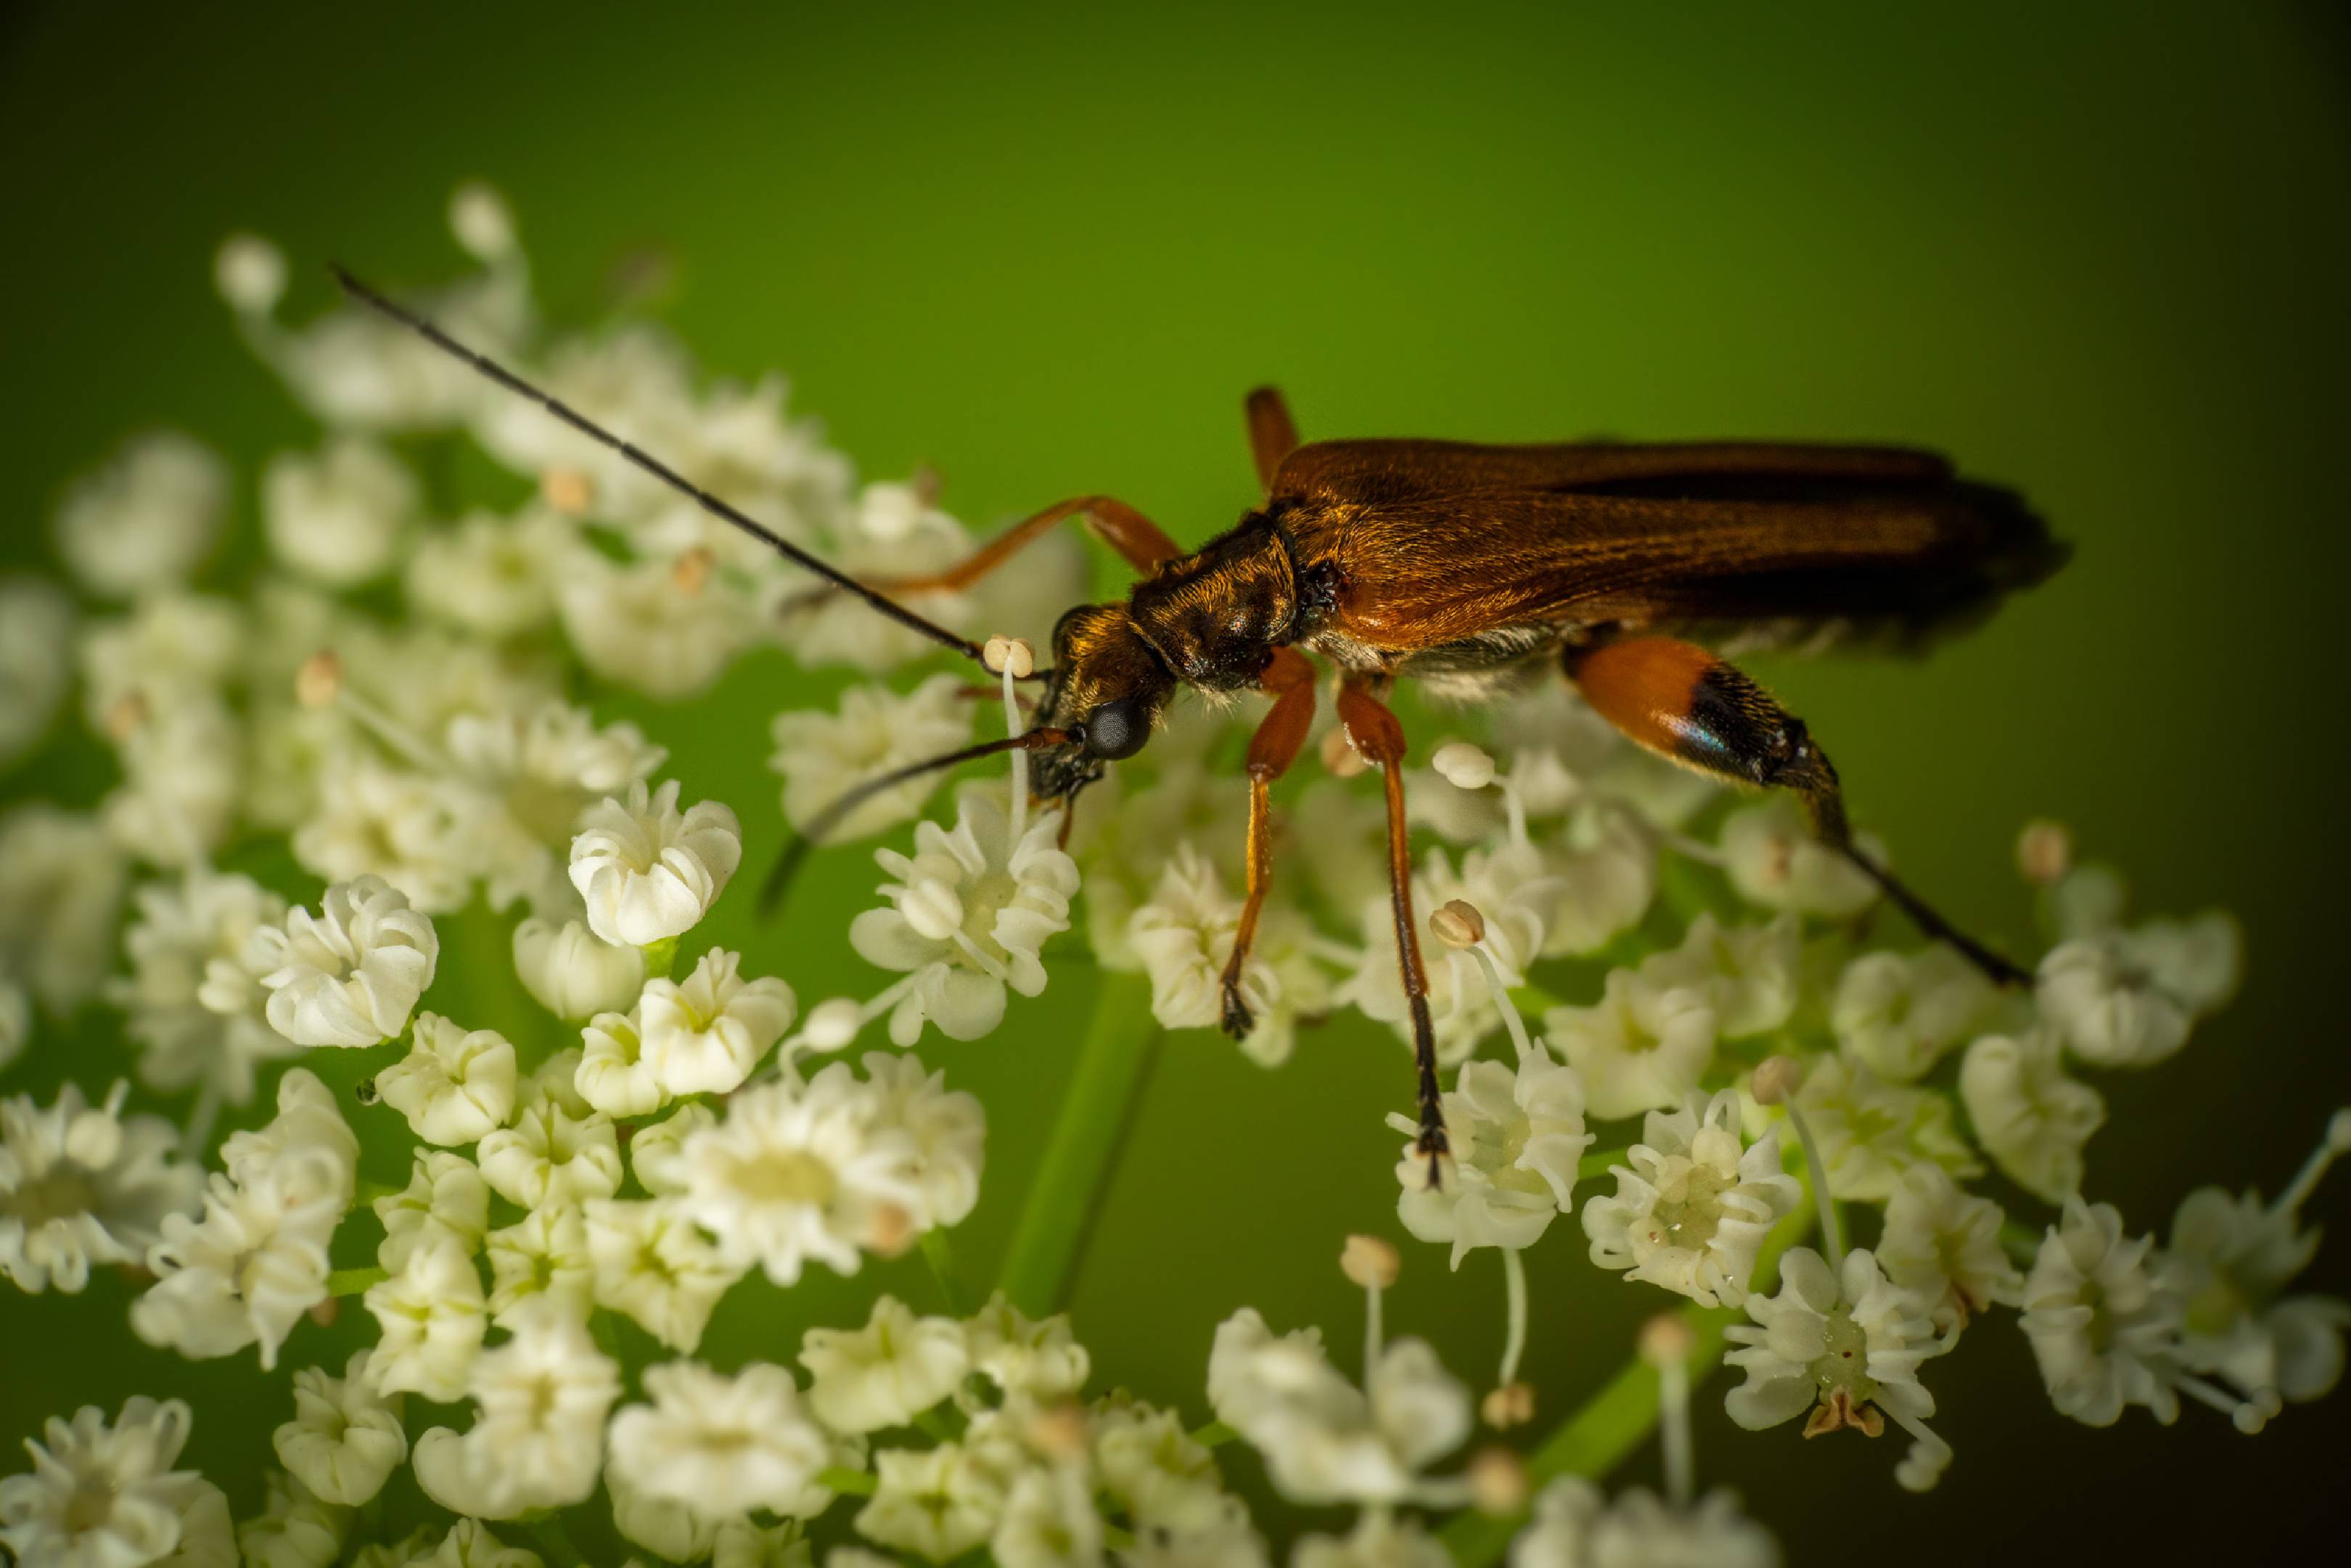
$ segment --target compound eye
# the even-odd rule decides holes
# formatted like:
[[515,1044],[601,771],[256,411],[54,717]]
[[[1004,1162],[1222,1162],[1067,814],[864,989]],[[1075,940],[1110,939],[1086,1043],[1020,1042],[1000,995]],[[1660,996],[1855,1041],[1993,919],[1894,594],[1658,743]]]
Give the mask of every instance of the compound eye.
[[1111,760],[1123,759],[1140,752],[1148,737],[1149,727],[1145,708],[1140,700],[1130,696],[1096,706],[1083,720],[1085,747],[1091,756]]

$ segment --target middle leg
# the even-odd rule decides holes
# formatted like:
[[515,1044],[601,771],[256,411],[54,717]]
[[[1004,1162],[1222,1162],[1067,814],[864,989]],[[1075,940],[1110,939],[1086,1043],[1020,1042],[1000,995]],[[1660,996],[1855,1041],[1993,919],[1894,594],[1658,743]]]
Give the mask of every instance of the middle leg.
[[1270,883],[1271,865],[1270,785],[1285,772],[1301,747],[1313,715],[1315,669],[1306,657],[1292,648],[1279,647],[1258,685],[1275,699],[1253,735],[1249,751],[1249,807],[1247,853],[1247,894],[1232,948],[1221,976],[1222,1028],[1234,1040],[1246,1037],[1255,1021],[1240,993],[1240,982]]
[[1418,941],[1410,888],[1411,866],[1401,767],[1406,746],[1401,725],[1365,676],[1350,675],[1342,686],[1337,702],[1339,716],[1358,755],[1380,768],[1385,794],[1391,904],[1401,975],[1412,1024],[1416,1071],[1419,1134],[1416,1151],[1428,1159],[1431,1187],[1440,1184],[1440,1158],[1448,1153],[1438,1082],[1437,1051],[1426,969]]

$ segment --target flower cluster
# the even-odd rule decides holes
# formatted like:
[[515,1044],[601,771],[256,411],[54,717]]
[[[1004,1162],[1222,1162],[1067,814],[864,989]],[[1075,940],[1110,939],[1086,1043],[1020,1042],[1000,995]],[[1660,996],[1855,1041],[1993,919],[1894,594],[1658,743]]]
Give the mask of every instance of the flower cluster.
[[[223,247],[214,277],[244,336],[320,430],[260,465],[251,549],[231,543],[240,485],[225,459],[181,432],[138,434],[67,488],[52,519],[60,575],[0,578],[0,768],[78,723],[113,758],[103,789],[0,810],[0,1073],[65,1050],[93,1002],[120,1015],[125,1080],[0,1098],[0,1270],[21,1291],[82,1292],[100,1270],[129,1281],[131,1333],[183,1355],[287,1363],[265,1502],[247,1518],[179,1461],[193,1414],[148,1397],[52,1421],[0,1490],[0,1539],[22,1562],[534,1566],[572,1552],[566,1520],[653,1559],[851,1567],[984,1552],[1005,1568],[1263,1568],[1278,1553],[1221,1477],[1216,1448],[1246,1447],[1288,1501],[1353,1515],[1286,1552],[1297,1568],[1441,1567],[1469,1540],[1435,1514],[1499,1515],[1519,1568],[1667,1562],[1776,1564],[1780,1549],[1728,1493],[1697,1494],[1687,1441],[1698,1323],[1728,1342],[1738,1425],[1909,1436],[1897,1479],[1923,1490],[1950,1465],[1928,1385],[1963,1333],[2013,1312],[2057,1412],[2093,1426],[2202,1402],[2250,1430],[2337,1384],[2351,1306],[2294,1288],[2318,1245],[2303,1207],[2351,1136],[2347,1112],[2279,1197],[2199,1187],[2158,1239],[2089,1195],[2106,1082],[2175,1057],[2237,987],[2240,936],[2227,915],[2134,919],[2120,879],[2037,823],[2020,852],[2043,930],[2030,987],[2003,990],[1951,946],[1906,944],[1872,877],[1815,841],[1794,801],[1740,800],[1625,743],[1561,683],[1499,703],[1405,769],[1410,881],[1449,1154],[1433,1166],[1401,1114],[1395,1224],[1460,1267],[1492,1252],[1509,1303],[1499,1375],[1481,1398],[1426,1342],[1383,1333],[1395,1247],[1354,1237],[1343,1266],[1367,1296],[1364,1360],[1351,1377],[1311,1328],[1281,1333],[1244,1307],[1214,1331],[1201,1425],[1123,1390],[1106,1391],[1031,1254],[978,1312],[961,1310],[948,1235],[981,1204],[987,1116],[912,1050],[989,1038],[1071,967],[1107,1000],[1095,1044],[1222,1024],[1228,972],[1251,1020],[1238,1049],[1270,1071],[1342,1009],[1411,1042],[1380,800],[1337,728],[1273,799],[1280,865],[1243,957],[1249,706],[1179,705],[1149,748],[1063,814],[1030,798],[1023,757],[931,799],[984,710],[910,630],[827,588],[623,458],[357,304],[293,322],[278,252],[248,236]],[[774,380],[712,382],[666,333],[632,319],[559,331],[539,312],[512,218],[494,192],[465,187],[449,218],[472,268],[417,307],[789,540],[872,580],[935,575],[976,549],[928,476],[865,485]],[[1598,1269],[1679,1299],[1642,1334],[1664,1434],[1665,1487],[1608,1493],[1513,1450],[1537,1404],[1519,1368],[1538,1322],[1523,1255],[1555,1234]],[[871,840],[880,883],[845,933],[869,979],[825,978],[704,928],[762,829]],[[661,707],[705,693],[739,659],[771,649],[852,673],[836,699],[772,721],[780,819],[751,823],[671,776]],[[1008,571],[908,601],[959,632],[1043,633],[1086,585],[1083,555],[1057,538]],[[813,1328],[747,1361],[710,1327],[726,1301],[801,1288],[811,1274],[862,1277],[863,1325]],[[1072,1191],[1025,1194],[1019,1248],[1081,1229],[1123,1104],[1076,1101],[1056,1138]],[[866,1264],[923,1253],[948,1310],[929,1316],[871,1284]],[[990,642],[1011,729],[1034,650]],[[1369,1126],[1343,1135],[1374,1166],[1395,1146]],[[838,819],[828,810],[863,782],[905,772]],[[1081,1071],[1082,1094],[1141,1075]]]

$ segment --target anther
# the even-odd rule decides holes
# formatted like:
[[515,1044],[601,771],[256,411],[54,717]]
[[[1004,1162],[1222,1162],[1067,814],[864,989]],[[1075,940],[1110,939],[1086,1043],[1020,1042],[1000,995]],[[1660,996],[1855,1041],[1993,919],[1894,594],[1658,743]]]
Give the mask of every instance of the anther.
[[1535,1392],[1531,1385],[1521,1382],[1514,1382],[1495,1388],[1485,1396],[1481,1403],[1481,1416],[1489,1426],[1503,1431],[1532,1421],[1535,1412]]
[[1439,942],[1449,947],[1465,949],[1476,946],[1485,937],[1486,926],[1481,912],[1467,901],[1455,898],[1432,913],[1429,923],[1431,933]]
[[1757,1066],[1750,1078],[1750,1093],[1759,1104],[1772,1105],[1783,1103],[1801,1083],[1803,1075],[1801,1066],[1793,1058],[1784,1055],[1774,1055]]
[[983,664],[992,673],[1010,674],[1015,679],[1026,678],[1035,672],[1035,659],[1033,646],[1025,640],[997,635],[989,637],[982,647]]
[[1489,1516],[1512,1516],[1526,1508],[1531,1488],[1525,1462],[1515,1452],[1499,1447],[1488,1447],[1473,1456],[1465,1471],[1474,1509]]
[[151,716],[151,705],[142,691],[134,689],[126,693],[111,705],[105,715],[104,727],[109,737],[118,746],[125,744],[146,725]]
[[915,1236],[912,1214],[902,1206],[885,1202],[876,1206],[869,1220],[866,1239],[869,1249],[883,1256],[894,1256],[904,1251]]
[[1464,790],[1481,790],[1493,784],[1497,776],[1497,768],[1491,755],[1468,742],[1452,741],[1437,748],[1432,758],[1432,768],[1448,782]]
[[803,1043],[815,1051],[829,1052],[843,1049],[854,1039],[863,1022],[862,1009],[852,998],[834,998],[820,1003],[810,1011],[801,1031]]
[[1083,1408],[1075,1403],[1064,1401],[1036,1411],[1029,1419],[1024,1431],[1029,1447],[1039,1454],[1053,1458],[1072,1459],[1084,1456],[1089,1447],[1089,1425]]
[[2028,823],[2019,836],[2016,851],[2018,867],[2026,881],[2040,887],[2051,886],[2063,879],[2074,865],[2074,846],[2072,831],[2062,823],[2047,821],[2037,821]]
[[343,665],[339,654],[333,649],[322,649],[307,658],[298,670],[295,685],[295,694],[299,704],[309,708],[322,708],[333,703],[341,692],[343,679]]
[[542,473],[540,479],[540,493],[545,501],[558,512],[575,517],[585,517],[594,503],[594,485],[588,476],[575,469],[550,468]]
[[1642,1325],[1636,1343],[1641,1358],[1653,1367],[1686,1364],[1696,1347],[1696,1335],[1679,1312],[1667,1312],[1656,1314]]
[[1340,1263],[1343,1272],[1352,1283],[1364,1289],[1386,1289],[1394,1285],[1400,1272],[1400,1254],[1395,1247],[1382,1238],[1359,1233],[1348,1235],[1343,1249]]
[[682,594],[692,596],[701,593],[708,582],[715,566],[715,553],[706,546],[697,546],[678,556],[673,564],[671,574],[673,583]]

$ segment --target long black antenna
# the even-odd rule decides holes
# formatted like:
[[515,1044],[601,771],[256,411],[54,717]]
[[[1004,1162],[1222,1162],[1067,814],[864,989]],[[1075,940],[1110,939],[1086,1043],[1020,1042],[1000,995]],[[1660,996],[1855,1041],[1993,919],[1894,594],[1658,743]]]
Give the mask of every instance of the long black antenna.
[[909,779],[984,758],[1015,750],[1034,750],[1067,743],[1071,737],[1067,730],[1041,727],[1022,734],[979,743],[893,769],[856,785],[820,810],[784,849],[761,885],[757,907],[762,919],[773,915],[808,854],[823,841],[839,823],[865,801]]
[[725,501],[688,481],[662,462],[609,431],[496,361],[463,345],[423,319],[395,303],[338,265],[329,264],[329,271],[346,294],[407,328],[500,386],[537,402],[559,419],[611,450],[716,517],[762,542],[789,559],[866,602],[877,612],[985,666],[981,646],[938,625],[785,539]]

